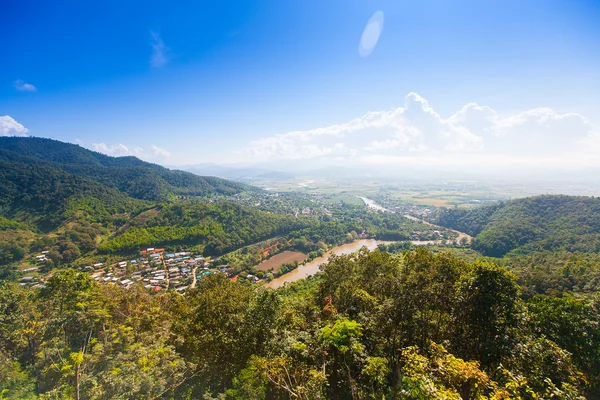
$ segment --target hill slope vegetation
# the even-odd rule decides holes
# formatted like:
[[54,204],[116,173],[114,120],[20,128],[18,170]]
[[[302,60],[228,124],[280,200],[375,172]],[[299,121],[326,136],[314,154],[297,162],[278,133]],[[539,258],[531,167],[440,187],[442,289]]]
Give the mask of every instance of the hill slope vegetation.
[[246,190],[258,190],[247,185],[213,177],[202,177],[188,172],[171,170],[158,165],[142,161],[135,157],[112,157],[85,149],[80,146],[49,139],[38,138],[2,137],[0,141],[0,161],[40,165],[52,167],[68,173],[90,179],[118,190],[138,199],[158,201],[166,200],[171,196],[209,196],[215,194],[231,195]]
[[441,209],[436,219],[437,224],[466,232],[474,236],[472,247],[488,256],[501,257],[510,252],[523,254],[546,250],[563,250],[571,252],[600,252],[600,198],[557,195],[545,195],[515,200],[471,210],[457,209]]

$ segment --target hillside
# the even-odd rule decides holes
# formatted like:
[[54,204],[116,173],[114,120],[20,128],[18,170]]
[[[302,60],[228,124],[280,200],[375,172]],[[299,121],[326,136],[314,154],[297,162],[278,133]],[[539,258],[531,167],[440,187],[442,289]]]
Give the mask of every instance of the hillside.
[[[180,227],[186,232],[175,234],[171,230],[141,224],[139,219],[131,221],[136,215],[147,210],[170,209],[168,203],[183,200],[195,200],[259,189],[214,177],[201,177],[184,171],[175,171],[131,157],[111,157],[70,144],[48,139],[32,138],[0,137],[0,248],[0,265],[11,264],[36,251],[49,250],[53,266],[69,264],[82,255],[96,251],[99,245],[109,240],[106,249],[122,248],[132,249],[132,240],[126,240],[132,233],[125,228],[133,227],[133,235],[148,227],[154,239],[171,243],[196,238],[187,225]],[[245,223],[252,222],[258,236],[274,234],[281,229],[281,224],[274,226],[267,224],[265,230],[260,230],[262,222],[278,219],[265,213],[253,216],[251,211],[233,213],[240,219],[227,223],[227,230],[221,227],[209,235],[215,248],[234,246],[251,240],[248,233],[253,231]],[[183,221],[174,218],[164,226],[173,227]],[[143,242],[147,235],[134,239],[136,245]],[[212,206],[213,213],[219,215],[221,206]],[[242,225],[247,227],[244,235],[238,231]],[[187,206],[198,209],[206,207],[200,204]],[[3,269],[0,275],[9,273],[11,269]],[[198,219],[196,225],[207,221]],[[225,242],[220,246],[217,238]],[[117,232],[124,235],[114,238]]]
[[229,195],[248,190],[258,190],[250,186],[214,177],[203,177],[187,172],[168,169],[158,165],[142,161],[135,157],[112,157],[83,148],[77,145],[49,139],[29,137],[0,137],[0,161],[11,162],[49,166],[69,173],[90,179],[118,190],[138,199],[151,200],[165,200],[172,196],[208,196],[216,194]]
[[501,257],[510,252],[524,254],[546,250],[564,250],[570,252],[600,252],[600,198],[557,195],[545,195],[515,200],[471,210],[457,209],[440,209],[435,221],[439,225],[463,231],[474,236],[472,247],[488,256]]
[[54,229],[68,218],[72,217],[78,208],[87,209],[89,215],[94,219],[100,221],[113,214],[128,212],[140,207],[143,203],[124,194],[113,188],[108,187],[91,179],[69,173],[51,166],[0,161],[0,214],[25,222],[42,231],[48,231]]
[[205,255],[218,255],[277,235],[281,235],[308,226],[305,221],[290,216],[265,212],[227,202],[189,204],[181,203],[163,205],[140,214],[133,218],[111,238],[99,246],[101,252],[108,253],[138,249],[152,245],[164,245],[183,244],[199,246]]

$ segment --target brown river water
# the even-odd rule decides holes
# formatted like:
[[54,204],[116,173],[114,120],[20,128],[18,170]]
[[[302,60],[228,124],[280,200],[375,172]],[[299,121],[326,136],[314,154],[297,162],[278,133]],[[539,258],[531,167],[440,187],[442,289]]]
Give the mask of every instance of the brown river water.
[[[299,265],[296,269],[289,272],[277,278],[266,284],[266,287],[276,289],[288,282],[293,282],[298,280],[307,278],[308,276],[315,275],[319,270],[320,265],[326,263],[331,255],[335,255],[350,254],[358,251],[364,246],[371,250],[377,249],[378,244],[385,244],[396,243],[392,241],[384,241],[372,239],[362,239],[350,243],[338,246],[329,251],[322,256],[315,259],[303,265]],[[437,243],[434,241],[410,241],[416,245],[427,245]]]
[[329,251],[322,256],[315,259],[275,279],[268,283],[266,286],[275,289],[280,287],[289,282],[293,282],[315,274],[319,271],[319,266],[327,262],[328,258],[333,254],[337,255],[348,254],[356,252],[364,246],[373,251],[379,243],[385,243],[385,242],[372,239],[362,239],[354,242],[338,246]]

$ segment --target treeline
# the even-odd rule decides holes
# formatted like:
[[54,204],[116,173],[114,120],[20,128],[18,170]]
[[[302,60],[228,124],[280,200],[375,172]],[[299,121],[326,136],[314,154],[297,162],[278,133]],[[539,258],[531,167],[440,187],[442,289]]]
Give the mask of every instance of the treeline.
[[27,289],[8,283],[0,283],[0,390],[5,398],[61,398],[116,399],[120,398],[295,399],[570,399],[599,398],[600,309],[597,297],[538,296],[522,301],[515,276],[502,267],[483,261],[468,263],[446,254],[436,254],[420,249],[398,255],[377,251],[331,258],[319,276],[276,291],[234,282],[219,274],[200,278],[197,288],[182,296],[170,292],[153,295],[138,286],[127,290],[112,286],[98,286],[88,275],[70,270],[58,271],[41,290]]
[[290,246],[300,251],[310,253],[320,249],[319,243],[330,245],[337,245],[358,239],[357,233],[365,231],[381,240],[408,240],[412,231],[431,230],[431,227],[396,214],[377,214],[360,210],[334,218],[318,218],[310,216],[296,217],[262,211],[225,201],[210,203],[180,203],[166,204],[139,214],[128,222],[115,236],[100,244],[98,248],[101,252],[110,253],[137,250],[146,246],[182,244],[201,245],[205,255],[220,255],[257,242],[277,236],[284,236],[290,240]]
[[227,202],[189,204],[181,203],[164,205],[141,214],[129,222],[127,227],[116,236],[99,246],[99,250],[105,252],[117,252],[125,250],[135,250],[150,245],[166,245],[180,243],[185,243],[203,246],[204,255],[219,255],[247,245],[302,228],[308,224],[301,219],[297,219],[291,216],[269,213]]
[[500,204],[467,210],[459,209],[440,209],[435,221],[440,225],[463,231],[475,236],[472,244],[473,248],[488,256],[501,257],[510,252],[525,254],[547,250],[563,250],[571,252],[600,252],[600,198],[556,195],[546,195],[515,200]]

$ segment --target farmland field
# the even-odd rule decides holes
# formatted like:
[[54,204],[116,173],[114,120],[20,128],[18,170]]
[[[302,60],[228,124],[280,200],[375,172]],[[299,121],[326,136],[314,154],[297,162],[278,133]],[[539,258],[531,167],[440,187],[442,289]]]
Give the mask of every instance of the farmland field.
[[300,252],[292,251],[288,250],[278,254],[260,263],[255,269],[262,271],[267,271],[271,269],[275,272],[279,271],[282,265],[288,263],[292,263],[296,261],[300,263],[309,257],[305,254]]

